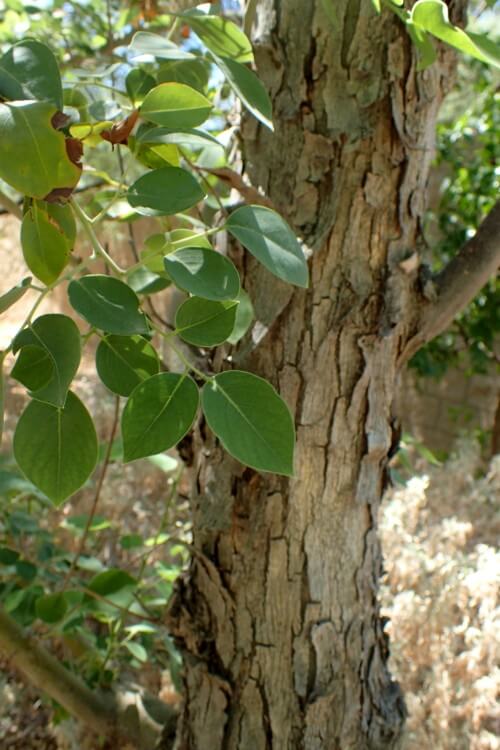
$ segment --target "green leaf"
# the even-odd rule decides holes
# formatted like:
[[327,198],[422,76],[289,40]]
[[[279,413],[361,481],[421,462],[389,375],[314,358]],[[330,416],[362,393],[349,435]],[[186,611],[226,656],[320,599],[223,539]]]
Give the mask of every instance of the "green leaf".
[[194,247],[189,248],[182,248],[168,255],[164,259],[165,268],[170,277],[178,287],[196,296],[215,301],[234,299],[238,296],[240,289],[240,282],[238,273],[234,265],[229,259],[217,252]]
[[260,121],[271,130],[273,130],[272,117],[272,106],[270,98],[265,88],[257,76],[246,66],[229,58],[215,58],[218,65],[225,75],[228,82],[235,93],[241,100],[247,109]]
[[63,110],[63,100],[61,80],[57,62],[51,50],[45,45],[33,39],[27,39],[16,44],[7,51],[0,60],[0,96],[8,100],[31,100],[48,101],[59,110]]
[[177,130],[173,131],[166,128],[154,127],[150,127],[137,134],[137,142],[141,144],[171,144],[196,150],[204,148],[208,145],[213,145],[217,146],[223,151],[224,147],[218,140],[208,133],[197,129]]
[[125,571],[117,568],[111,568],[94,576],[88,584],[88,589],[104,597],[107,597],[127,587],[132,587],[137,585],[137,581]]
[[304,254],[294,234],[286,222],[273,210],[259,206],[243,206],[232,213],[226,223],[225,228],[271,272],[279,278],[289,283],[302,287],[308,287],[308,269]]
[[254,318],[254,309],[250,298],[246,291],[241,289],[237,299],[239,303],[237,308],[234,328],[227,340],[230,344],[235,345],[245,334],[248,330]]
[[[80,334],[76,325],[72,319],[67,316],[58,314],[48,314],[38,318],[15,337],[13,349],[14,353],[27,346],[32,347],[40,347],[49,357],[53,370],[52,376],[46,385],[31,389],[30,395],[37,400],[46,402],[55,406],[63,406],[65,402],[67,391],[79,366],[81,354]],[[16,378],[15,371],[15,367],[12,375]],[[26,370],[24,370],[24,378],[26,378]],[[23,366],[29,361],[27,359]]]
[[69,204],[48,203],[44,201],[36,201],[36,204],[46,212],[52,221],[58,228],[64,237],[67,244],[68,250],[72,249],[74,245],[76,237],[76,223],[72,208]]
[[205,14],[195,10],[180,17],[188,24],[212,53],[218,56],[227,57],[242,63],[254,61],[251,42],[241,29],[233,22],[220,16]]
[[147,120],[168,128],[192,128],[203,123],[207,118],[212,108],[211,102],[204,96],[194,89],[184,84],[171,82],[161,84],[152,89],[146,96],[140,108],[141,117]]
[[19,552],[10,548],[6,547],[0,547],[0,564],[9,566],[15,564],[19,557]]
[[158,274],[151,271],[146,267],[141,267],[131,272],[127,278],[127,281],[130,287],[138,294],[142,294],[149,295],[161,291],[170,285],[170,280]]
[[22,347],[19,354],[14,367],[10,375],[31,391],[35,392],[47,385],[53,376],[54,370],[53,362],[47,351],[39,346],[26,345]]
[[182,439],[193,423],[198,408],[199,398],[198,389],[193,381],[185,375],[162,372],[140,383],[132,392],[123,412],[122,419],[123,451],[123,460],[126,462],[160,453],[175,445]]
[[68,157],[63,133],[54,129],[50,121],[57,109],[47,102],[20,101],[0,104],[0,177],[19,192],[25,195],[42,199],[56,188],[73,188],[79,180],[80,170]]
[[202,92],[207,88],[209,81],[209,67],[206,61],[197,58],[190,60],[170,61],[162,64],[158,72],[158,83],[173,82],[182,83]]
[[21,299],[29,288],[31,283],[31,277],[27,277],[17,284],[4,294],[0,296],[0,315]]
[[158,454],[177,444],[191,427],[198,409],[199,399],[198,388],[189,376],[171,373],[160,373],[139,384],[130,395],[122,415],[122,430],[124,449],[124,461],[128,462],[139,458]]
[[172,42],[157,34],[139,31],[135,34],[129,46],[133,54],[134,58],[145,55],[149,58],[152,56],[157,59],[177,60],[186,59],[193,59],[194,55],[182,49]]
[[152,345],[140,336],[124,336],[108,335],[100,342],[96,354],[96,366],[98,374],[104,384],[114,393],[127,397],[138,384],[149,377],[159,372],[160,366],[158,356]]
[[381,0],[372,0],[372,3],[376,11],[380,14],[381,10]]
[[147,94],[156,84],[155,78],[142,69],[137,68],[131,70],[128,74],[125,80],[125,86],[128,95],[134,105],[141,104]]
[[143,537],[138,534],[128,534],[120,537],[120,545],[124,550],[134,549],[143,546],[144,542]]
[[58,622],[63,619],[68,607],[64,594],[59,593],[40,596],[36,601],[35,606],[35,610],[37,617],[47,623],[52,624]]
[[68,288],[68,297],[73,308],[91,325],[106,332],[121,335],[147,334],[149,330],[145,316],[139,309],[139,299],[133,290],[125,283],[113,277],[102,275],[87,275],[80,279],[71,281]]
[[47,285],[52,284],[59,276],[69,261],[69,250],[67,238],[61,231],[58,225],[49,218],[49,214],[42,209],[35,201],[30,208],[24,215],[21,228],[21,243],[25,262],[34,276]]
[[449,21],[448,6],[441,0],[418,0],[413,7],[411,14],[411,20],[413,24],[430,33],[451,46],[484,62],[500,68],[500,48],[488,39],[475,34],[472,36]]
[[148,659],[148,655],[146,649],[140,644],[133,641],[126,641],[124,644],[125,648],[129,651],[134,658],[141,662],[146,662]]
[[77,396],[69,391],[64,408],[59,408],[33,400],[25,410],[18,421],[14,437],[14,455],[19,467],[30,481],[46,495],[55,505],[59,505],[82,486],[90,476],[96,464],[98,451],[98,441],[91,417]]
[[163,215],[170,215],[189,209],[204,198],[205,194],[200,185],[190,173],[180,168],[174,167],[166,167],[149,172],[140,178],[129,188],[127,199],[132,207],[144,207],[153,209]]
[[268,382],[252,374],[239,371],[229,371],[217,375],[205,385],[202,391],[202,408],[210,428],[221,441],[226,450],[234,457],[243,463],[257,470],[277,473],[291,476],[293,472],[294,430],[293,421],[287,406],[274,389]]
[[176,332],[183,340],[196,346],[207,347],[217,346],[227,340],[233,330],[238,302],[234,300],[224,301],[210,301],[196,297],[192,297],[184,302],[178,309],[175,317]]

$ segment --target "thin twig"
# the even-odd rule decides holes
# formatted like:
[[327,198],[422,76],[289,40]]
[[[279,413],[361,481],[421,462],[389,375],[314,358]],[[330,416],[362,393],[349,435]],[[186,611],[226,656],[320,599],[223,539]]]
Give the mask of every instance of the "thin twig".
[[112,448],[118,424],[120,399],[116,395],[113,421],[104,458],[103,463],[97,484],[90,513],[87,519],[84,531],[79,544],[78,549],[74,556],[70,567],[66,575],[62,585],[62,591],[65,590],[75,570],[77,563],[83,552],[96,511],[104,481],[109,466]]

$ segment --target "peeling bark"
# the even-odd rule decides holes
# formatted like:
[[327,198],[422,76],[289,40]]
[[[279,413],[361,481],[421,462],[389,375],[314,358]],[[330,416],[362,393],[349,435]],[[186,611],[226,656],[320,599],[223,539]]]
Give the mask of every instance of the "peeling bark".
[[387,670],[388,644],[377,602],[377,585],[383,567],[377,533],[377,517],[395,431],[391,413],[399,356],[415,333],[426,301],[418,275],[418,242],[438,109],[453,68],[452,56],[442,51],[439,64],[419,74],[407,33],[390,13],[376,17],[369,0],[260,0],[254,29],[258,70],[274,101],[275,136],[248,119],[242,130],[244,163],[252,182],[279,208],[312,252],[310,291],[291,290],[245,256],[242,262],[245,284],[255,304],[259,322],[232,358],[235,364],[271,379],[293,410],[297,427],[296,475],[293,481],[244,469],[225,455],[201,424],[198,440],[193,508],[195,553],[189,572],[179,583],[169,611],[169,624],[186,657],[186,696],[176,744],[177,750],[375,750],[398,746],[405,714],[404,700]]

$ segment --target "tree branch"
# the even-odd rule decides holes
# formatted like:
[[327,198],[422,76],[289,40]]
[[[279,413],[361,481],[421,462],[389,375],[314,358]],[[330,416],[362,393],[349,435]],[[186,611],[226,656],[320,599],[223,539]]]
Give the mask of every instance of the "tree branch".
[[97,733],[116,743],[132,742],[138,750],[153,750],[160,738],[164,725],[175,725],[175,710],[155,698],[141,694],[138,690],[94,692],[77,676],[68,670],[41,645],[35,642],[7,613],[0,611],[0,650],[7,658],[12,666],[22,672],[29,682],[55,700],[71,714]]
[[461,249],[457,254],[434,280],[437,294],[435,302],[427,305],[423,311],[418,332],[407,344],[402,356],[403,361],[410,357],[422,346],[447,329],[457,314],[467,306],[500,266],[500,200],[493,208],[480,225],[476,233]]

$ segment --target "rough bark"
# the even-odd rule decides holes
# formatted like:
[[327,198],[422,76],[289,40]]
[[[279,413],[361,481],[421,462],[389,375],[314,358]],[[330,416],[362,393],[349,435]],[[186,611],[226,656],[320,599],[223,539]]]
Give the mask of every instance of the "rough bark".
[[189,572],[179,584],[169,612],[169,623],[185,655],[185,703],[176,746],[180,750],[362,750],[397,747],[405,715],[404,699],[387,671],[388,645],[376,598],[382,563],[377,533],[377,514],[386,479],[387,461],[396,438],[391,413],[399,357],[415,332],[427,301],[418,270],[418,244],[425,189],[433,150],[436,116],[453,64],[447,52],[433,68],[417,74],[415,56],[403,27],[388,13],[376,18],[370,0],[262,0],[258,7],[255,38],[258,68],[274,102],[275,135],[247,120],[243,130],[243,151],[248,175],[286,217],[311,250],[311,288],[305,292],[292,290],[244,258],[245,285],[254,301],[259,321],[230,362],[271,379],[292,408],[297,426],[296,476],[292,481],[245,470],[225,456],[213,437],[200,427],[193,506],[195,554]]

